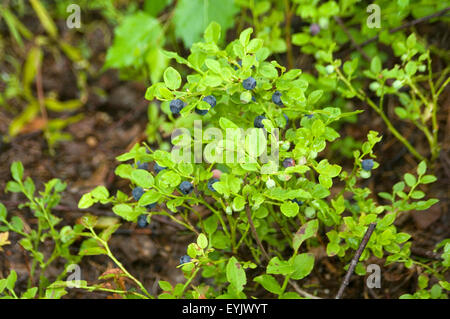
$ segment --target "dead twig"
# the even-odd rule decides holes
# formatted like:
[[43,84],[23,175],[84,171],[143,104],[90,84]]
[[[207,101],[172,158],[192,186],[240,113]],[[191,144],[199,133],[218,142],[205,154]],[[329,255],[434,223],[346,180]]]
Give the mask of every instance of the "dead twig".
[[378,223],[371,223],[368,228],[350,264],[349,268],[336,296],[335,299],[339,299],[341,298],[346,287],[348,286],[351,275],[352,275],[361,255],[363,252],[375,228],[377,224]]
[[367,61],[370,61],[370,57],[365,53],[360,45],[356,42],[354,38],[344,24],[340,17],[336,16],[334,16],[334,20],[340,25],[344,32],[350,40],[355,48],[356,48]]
[[291,280],[289,280],[289,284],[293,287],[296,292],[305,297],[313,299],[322,299],[322,298],[315,296],[301,289],[297,284],[297,283]]
[[[444,9],[433,14],[420,18],[411,21],[398,27],[389,30],[389,33],[392,34],[399,31],[410,27],[415,25],[444,15],[449,11],[450,11],[450,7],[448,7]],[[363,47],[379,39],[379,35],[377,35],[359,44],[358,46],[362,48]],[[348,50],[347,50],[342,53],[342,56],[345,56]]]

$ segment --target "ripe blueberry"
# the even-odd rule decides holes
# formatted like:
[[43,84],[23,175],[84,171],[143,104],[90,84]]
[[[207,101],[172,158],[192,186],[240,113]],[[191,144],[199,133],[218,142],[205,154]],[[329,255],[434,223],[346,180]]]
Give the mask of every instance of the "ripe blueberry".
[[210,110],[206,110],[195,108],[195,112],[200,115],[206,115],[209,111]]
[[155,162],[154,166],[153,168],[156,174],[157,174],[163,170],[167,168],[165,167],[163,167],[159,165]]
[[281,97],[282,93],[278,91],[277,91],[273,93],[272,98],[272,102],[279,106],[283,106],[283,102],[281,101]]
[[300,200],[296,199],[292,199],[294,200],[292,200],[290,201],[296,203],[300,206],[303,205],[304,202]]
[[290,167],[295,165],[295,160],[291,158],[287,158],[283,160],[283,167],[285,168]]
[[192,192],[193,188],[193,186],[190,182],[186,181],[183,181],[179,186],[180,191],[185,195],[187,195]]
[[187,255],[183,255],[185,256],[180,257],[180,265],[187,263],[189,263],[191,261],[191,257]]
[[220,180],[216,178],[212,178],[208,181],[207,185],[208,189],[212,191],[212,192],[216,192],[217,191],[213,188],[213,184],[219,181]]
[[256,102],[256,99],[253,95],[252,97],[252,101],[255,102]]
[[142,163],[139,161],[137,161],[136,165],[138,169],[148,170],[148,163]]
[[154,208],[155,206],[156,208],[157,202],[153,203],[152,203],[145,206],[146,209],[150,210]]
[[137,224],[139,228],[145,228],[148,224],[147,219],[147,215],[143,214],[138,217]]
[[312,36],[313,34],[313,36],[319,33],[320,31],[320,26],[317,24],[314,23],[310,25],[310,32]]
[[370,171],[373,168],[374,164],[374,163],[373,159],[366,159],[362,161],[362,169],[366,171]]
[[267,118],[266,117],[262,115],[257,116],[254,120],[254,126],[257,128],[264,128],[264,126],[262,122],[262,121]]
[[208,95],[203,98],[203,101],[208,102],[206,103],[210,104],[211,108],[214,108],[216,105],[216,98],[212,95]]
[[249,90],[253,90],[256,86],[256,80],[252,77],[250,77],[246,79],[242,82],[244,89]]
[[142,187],[135,187],[132,191],[132,195],[135,200],[137,201],[141,198],[144,193],[144,191]]
[[183,101],[179,99],[175,99],[170,102],[170,109],[173,114],[179,114],[180,112],[184,107],[184,103]]

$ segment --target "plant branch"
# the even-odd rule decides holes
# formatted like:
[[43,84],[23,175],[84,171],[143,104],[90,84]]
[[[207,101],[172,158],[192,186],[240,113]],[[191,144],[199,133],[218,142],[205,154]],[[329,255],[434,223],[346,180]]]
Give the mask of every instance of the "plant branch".
[[349,268],[336,296],[335,299],[341,299],[342,296],[346,287],[348,286],[351,275],[352,275],[361,255],[363,252],[375,228],[377,224],[378,223],[371,223],[368,228],[350,264]]
[[263,255],[268,262],[270,259],[270,258],[262,244],[262,243],[257,234],[256,229],[253,222],[251,214],[250,208],[247,204],[246,208],[247,218],[251,228],[252,233]]

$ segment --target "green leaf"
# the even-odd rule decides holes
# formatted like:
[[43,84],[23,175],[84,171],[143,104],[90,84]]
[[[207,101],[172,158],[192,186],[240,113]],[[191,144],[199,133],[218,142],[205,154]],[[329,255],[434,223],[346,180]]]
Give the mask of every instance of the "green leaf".
[[158,282],[159,287],[164,291],[169,291],[169,292],[173,290],[172,286],[169,282],[165,281],[162,281],[162,280]]
[[210,22],[215,21],[221,26],[222,38],[228,28],[233,27],[235,14],[239,12],[239,7],[236,5],[234,0],[179,0],[177,3],[172,21],[175,27],[175,34],[177,37],[182,39],[186,47],[191,47],[193,43],[199,41],[204,31],[210,23]]
[[217,230],[218,224],[218,218],[216,215],[212,215],[205,220],[203,221],[203,225],[204,229],[207,234],[212,234]]
[[316,91],[311,92],[309,96],[308,97],[307,101],[308,105],[313,105],[315,104],[319,101],[323,94],[323,90],[314,90]]
[[423,184],[427,184],[435,182],[438,179],[435,176],[431,175],[425,175],[420,178],[420,182]]
[[421,161],[417,167],[417,174],[420,176],[425,174],[427,167],[427,166],[425,161]]
[[217,44],[220,38],[221,34],[221,25],[214,21],[209,24],[204,33],[204,38],[207,43],[210,42],[216,43]]
[[200,248],[204,249],[207,248],[208,244],[208,240],[206,236],[203,233],[199,235],[197,239],[197,244]]
[[[95,199],[100,200],[104,200],[108,199],[109,195],[109,191],[103,186],[97,186],[93,191],[92,189],[91,194]],[[81,200],[80,201],[81,203]]]
[[256,52],[260,49],[262,48],[264,41],[260,39],[252,39],[249,43],[247,47],[247,52],[251,53],[255,53]]
[[235,287],[238,292],[242,291],[244,286],[245,285],[247,281],[245,272],[243,268],[240,264],[235,257],[231,257],[228,262],[226,268],[226,277],[228,281],[231,284]]
[[290,263],[286,261],[281,260],[277,257],[273,257],[269,262],[267,266],[266,272],[269,274],[278,274],[285,275],[283,276],[289,275],[295,270],[294,266]]
[[21,162],[16,162],[18,161],[11,163],[11,172],[13,179],[17,181],[17,182],[21,182],[23,178],[24,168]]
[[11,270],[11,271],[9,275],[6,280],[6,288],[10,290],[14,290],[15,284],[17,280],[17,274],[15,270]]
[[382,67],[380,58],[377,56],[376,56],[372,59],[371,64],[371,71],[375,74],[377,75],[380,71],[381,72]]
[[123,69],[130,68],[142,74],[144,69],[150,69],[151,82],[155,83],[159,81],[168,63],[168,57],[162,53],[162,47],[165,41],[163,30],[158,20],[150,15],[142,11],[137,11],[136,13],[124,16],[119,26],[114,29],[114,37],[113,44],[107,51],[104,68],[114,68]]
[[124,219],[128,221],[135,221],[137,218],[141,213],[140,211],[135,211],[130,205],[126,204],[118,204],[113,207],[113,212]]
[[399,243],[403,243],[405,242],[411,238],[411,235],[410,235],[406,233],[399,233],[395,235],[395,242],[401,244]]
[[37,0],[30,0],[30,2],[38,17],[42,25],[48,34],[53,38],[57,38],[58,34],[58,30],[48,11],[45,8],[41,2]]
[[177,70],[176,70],[172,67],[168,67],[165,71],[163,77],[164,77],[164,81],[166,85],[169,89],[175,90],[179,88],[181,85],[181,77]]
[[91,194],[89,193],[85,193],[81,198],[78,204],[78,208],[80,209],[84,209],[88,208],[94,204],[94,201]]
[[406,173],[405,175],[404,173],[404,179],[406,183],[409,187],[413,187],[416,183],[417,182],[415,177],[411,174],[410,173]]
[[315,219],[308,222],[301,226],[294,236],[293,241],[293,247],[295,251],[297,251],[303,242],[308,239],[315,236],[317,232],[319,225],[318,219]]
[[38,287],[32,287],[22,294],[21,299],[34,299],[37,293],[38,289]]
[[221,72],[220,62],[219,64],[219,62],[213,59],[206,59],[205,62],[206,66],[212,71],[218,74],[222,73]]
[[137,169],[131,173],[131,176],[132,180],[135,184],[144,188],[149,188],[153,186],[154,184],[154,179],[153,177],[148,171],[140,169]]
[[297,255],[292,262],[294,267],[294,271],[291,276],[292,279],[297,280],[303,279],[305,277],[309,275],[314,267],[314,255],[308,253],[304,253],[304,254]]
[[282,291],[281,287],[277,281],[273,276],[269,275],[261,275],[254,278],[254,281],[261,284],[266,290],[277,295],[281,294],[283,292]]
[[144,1],[144,11],[154,17],[158,16],[159,13],[168,5],[173,1],[171,0],[146,0],[148,1]]
[[252,28],[248,28],[244,30],[240,33],[240,35],[239,40],[242,46],[246,47],[250,40],[250,37],[253,32],[253,30]]
[[80,249],[80,255],[87,256],[104,255],[108,254],[107,253],[105,249],[100,247],[89,247],[85,249]]
[[294,217],[298,214],[299,210],[299,206],[295,203],[291,202],[284,202],[281,206],[281,211],[285,216],[290,217]]
[[0,221],[5,220],[7,215],[7,210],[3,203],[0,202]]
[[387,213],[381,220],[378,224],[378,228],[381,229],[383,229],[389,226],[394,222],[396,217],[396,213]]
[[161,196],[162,196],[160,192],[157,191],[152,189],[152,190],[145,192],[139,200],[138,202],[140,206],[144,206],[155,203],[159,200]]

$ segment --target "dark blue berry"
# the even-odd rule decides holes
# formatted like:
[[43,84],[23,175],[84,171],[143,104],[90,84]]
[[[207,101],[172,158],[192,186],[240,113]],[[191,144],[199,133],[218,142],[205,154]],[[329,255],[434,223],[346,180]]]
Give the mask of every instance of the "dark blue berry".
[[180,265],[187,263],[189,263],[191,261],[191,257],[187,255],[183,255],[185,256],[180,257]]
[[373,159],[366,159],[362,161],[362,169],[366,171],[370,171],[373,168],[374,164],[374,163]]
[[285,159],[284,159],[283,163],[283,167],[285,168],[290,167],[295,165],[295,160],[291,158],[287,158]]
[[138,169],[148,170],[148,163],[142,163],[139,161],[137,161],[136,165]]
[[184,103],[183,101],[179,99],[175,99],[170,102],[170,109],[173,114],[179,114],[180,112],[184,107]]
[[250,77],[246,79],[242,82],[244,89],[249,90],[253,90],[256,86],[256,80],[252,77]]
[[195,112],[200,115],[206,115],[209,111],[210,110],[206,110],[195,108]]
[[163,167],[159,165],[155,162],[154,166],[153,168],[155,173],[157,174],[163,170],[167,168],[165,167]]
[[207,184],[208,189],[212,191],[212,192],[216,192],[217,191],[213,188],[213,184],[219,181],[219,179],[215,178],[213,178],[209,180]]
[[256,99],[253,95],[252,97],[252,101],[255,102],[256,102]]
[[257,128],[264,128],[264,126],[262,122],[262,121],[267,118],[266,117],[262,115],[257,116],[254,120],[254,126]]
[[193,186],[190,182],[186,181],[183,181],[179,186],[180,191],[185,195],[187,195],[192,192],[193,188]]
[[156,208],[157,202],[153,203],[152,203],[145,206],[146,209],[150,210],[154,208],[155,206]]
[[307,118],[310,119],[314,117],[314,114],[310,114],[306,115]]
[[144,193],[144,191],[142,187],[135,187],[132,191],[132,195],[135,200],[137,201],[141,198]]
[[216,105],[216,98],[212,95],[208,95],[203,98],[203,101],[208,102],[206,103],[210,104],[211,108],[214,108]]
[[282,93],[278,91],[276,91],[272,96],[272,102],[279,106],[283,106],[283,102],[281,101],[281,97]]
[[304,202],[300,200],[296,199],[292,199],[294,200],[292,200],[290,201],[296,203],[300,206],[303,205]]
[[138,217],[137,224],[139,228],[145,228],[148,224],[147,219],[147,215],[143,214]]

